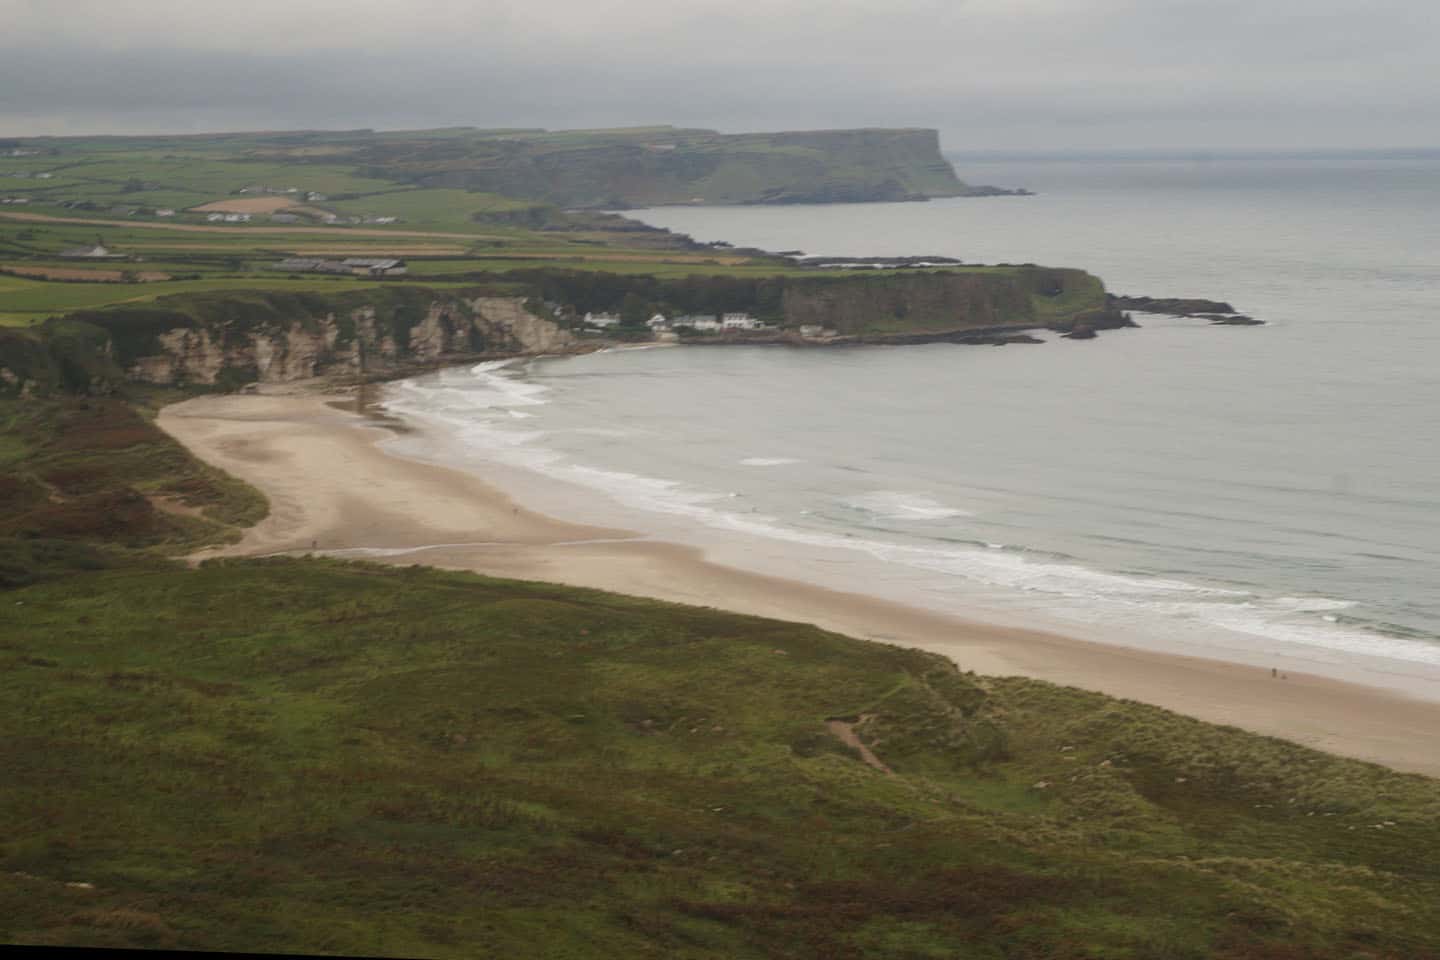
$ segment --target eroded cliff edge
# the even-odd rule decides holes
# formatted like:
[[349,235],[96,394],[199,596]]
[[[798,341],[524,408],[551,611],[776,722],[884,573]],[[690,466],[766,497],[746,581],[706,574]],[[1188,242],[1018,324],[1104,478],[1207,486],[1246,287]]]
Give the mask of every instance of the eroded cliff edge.
[[824,342],[915,342],[968,339],[978,333],[1046,328],[1074,334],[1126,324],[1126,316],[1106,306],[1104,284],[1085,271],[1036,267],[994,268],[847,276],[686,277],[672,279],[575,271],[516,272],[507,282],[472,288],[439,288],[401,284],[337,293],[224,292],[163,297],[153,303],[73,313],[28,330],[0,329],[0,393],[34,395],[57,392],[104,394],[130,383],[233,390],[253,382],[282,382],[321,376],[397,377],[426,367],[484,359],[594,350],[608,341],[576,330],[581,314],[627,303],[642,318],[661,308],[683,313],[747,311],[769,322],[767,330],[712,337],[709,342],[807,342],[806,330],[824,328]]
[[282,382],[329,375],[393,375],[426,366],[476,359],[557,353],[586,349],[571,332],[531,312],[525,298],[470,291],[439,291],[422,287],[396,286],[334,295],[278,293],[225,293],[164,298],[153,304],[78,313],[50,321],[35,332],[11,330],[0,334],[0,391],[24,394],[55,392],[109,393],[126,382],[185,387],[235,389],[252,382]]

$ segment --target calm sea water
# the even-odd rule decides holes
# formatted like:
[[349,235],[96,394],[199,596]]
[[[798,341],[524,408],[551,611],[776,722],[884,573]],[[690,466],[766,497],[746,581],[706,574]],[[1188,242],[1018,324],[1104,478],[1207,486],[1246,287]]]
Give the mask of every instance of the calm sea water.
[[1315,157],[1197,162],[959,161],[965,179],[1036,189],[1039,196],[824,207],[655,209],[638,217],[707,240],[833,255],[945,254],[974,262],[1030,262],[1087,267],[1119,293],[1220,298],[1268,322],[1260,328],[1213,328],[1201,321],[1140,317],[1143,329],[1105,333],[1099,340],[998,348],[945,345],[848,349],[686,348],[636,350],[449,372],[400,384],[390,394],[395,409],[444,426],[441,454],[487,467],[545,509],[706,545],[717,558],[958,612],[1058,624],[1104,639],[1260,663],[1302,661],[1328,672],[1440,695],[1440,202],[1440,158]]

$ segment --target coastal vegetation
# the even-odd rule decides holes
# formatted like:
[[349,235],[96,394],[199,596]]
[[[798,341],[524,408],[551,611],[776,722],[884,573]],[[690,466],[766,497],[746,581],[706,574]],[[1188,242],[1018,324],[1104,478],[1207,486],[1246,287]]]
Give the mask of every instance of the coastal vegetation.
[[934,655],[844,638],[809,627],[542,584],[302,558],[207,563],[197,570],[126,565],[10,591],[0,609],[6,783],[0,806],[11,829],[0,843],[0,934],[7,942],[419,956],[890,957],[1425,958],[1439,950],[1440,789],[1436,783],[1127,702],[1034,681],[975,677]]

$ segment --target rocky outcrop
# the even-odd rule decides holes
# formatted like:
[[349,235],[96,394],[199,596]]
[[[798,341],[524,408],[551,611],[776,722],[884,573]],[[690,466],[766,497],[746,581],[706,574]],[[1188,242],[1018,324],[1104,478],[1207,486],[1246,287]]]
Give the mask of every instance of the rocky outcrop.
[[1128,310],[1177,316],[1197,316],[1203,314],[1220,314],[1231,315],[1236,313],[1235,309],[1226,302],[1195,298],[1154,298],[1146,296],[1129,296],[1109,295],[1107,299],[1112,307],[1119,310]]
[[1264,325],[1265,321],[1241,314],[1227,315],[1203,314],[1195,314],[1196,319],[1205,319],[1216,325],[1239,326],[1255,326]]

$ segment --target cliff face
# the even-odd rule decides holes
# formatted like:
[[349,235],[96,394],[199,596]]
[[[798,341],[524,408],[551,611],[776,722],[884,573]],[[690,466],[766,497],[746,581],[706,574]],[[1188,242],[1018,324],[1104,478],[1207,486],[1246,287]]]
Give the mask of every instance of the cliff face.
[[1081,270],[1022,267],[949,273],[898,273],[838,280],[824,278],[787,284],[782,301],[786,326],[813,325],[831,329],[841,336],[882,339],[892,336],[913,337],[977,329],[1051,327],[1069,332],[1078,322],[1096,329],[1121,325],[1125,322],[1118,312],[1106,311],[1104,287],[1097,278]]
[[901,276],[857,279],[847,282],[798,284],[787,287],[784,299],[786,325],[819,325],[847,335],[875,332],[956,329],[964,327],[985,327],[1033,321],[1034,313],[1028,293],[1010,277],[981,274],[914,274]]
[[393,141],[371,146],[358,157],[372,174],[432,186],[471,189],[548,202],[567,207],[614,207],[688,203],[733,204],[902,200],[961,195],[967,190],[940,151],[937,131],[921,129],[876,129],[725,135],[711,131],[658,128],[647,131],[526,135],[465,141]]
[[237,376],[258,382],[280,382],[338,373],[382,372],[410,363],[427,364],[485,354],[521,355],[565,351],[573,346],[573,336],[553,323],[528,313],[521,298],[435,299],[413,323],[398,324],[375,305],[360,306],[346,313],[291,319],[286,326],[267,324],[240,334],[220,328],[177,328],[160,335],[155,352],[137,357],[124,369],[129,379],[158,384],[224,384]]
[[966,332],[1007,333],[1044,326],[1081,337],[1128,321],[1107,304],[1103,284],[1084,271],[1022,266],[940,271],[879,270],[859,275],[657,277],[565,271],[521,272],[507,277],[503,286],[444,292],[405,284],[334,294],[229,292],[171,297],[148,304],[77,313],[32,331],[0,330],[0,394],[109,393],[125,382],[234,389],[252,382],[282,382],[324,375],[386,374],[470,359],[588,350],[569,330],[529,311],[527,298],[495,295],[495,290],[529,289],[574,311],[609,309],[630,297],[677,312],[751,311],[777,325],[769,331],[730,334],[704,342],[800,342],[811,338],[799,330],[807,325],[833,332],[820,338],[832,342],[916,342],[961,338]]
[[573,335],[550,321],[529,313],[524,298],[443,294],[418,288],[396,288],[334,298],[280,294],[179,298],[152,306],[77,314],[56,323],[44,336],[13,337],[0,345],[0,392],[24,394],[57,390],[105,394],[124,380],[171,386],[201,385],[234,388],[249,382],[283,382],[322,375],[372,373],[488,355],[505,356],[560,352],[576,348]]

